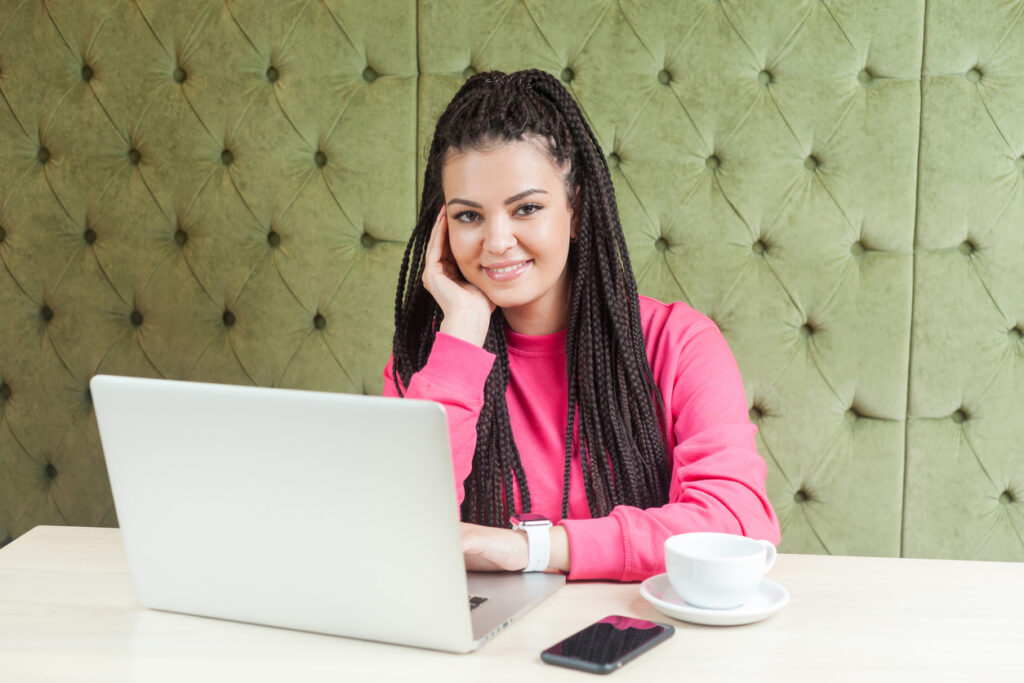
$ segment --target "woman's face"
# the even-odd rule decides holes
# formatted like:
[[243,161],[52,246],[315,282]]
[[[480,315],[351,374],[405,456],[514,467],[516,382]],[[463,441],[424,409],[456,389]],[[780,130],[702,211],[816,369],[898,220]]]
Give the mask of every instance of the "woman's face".
[[510,327],[523,334],[549,334],[567,327],[571,285],[568,261],[570,239],[575,233],[575,220],[567,199],[563,176],[547,155],[532,141],[504,143],[488,151],[449,152],[442,168],[442,183],[448,217],[448,233],[451,252],[464,277],[478,288],[497,306],[501,308]]

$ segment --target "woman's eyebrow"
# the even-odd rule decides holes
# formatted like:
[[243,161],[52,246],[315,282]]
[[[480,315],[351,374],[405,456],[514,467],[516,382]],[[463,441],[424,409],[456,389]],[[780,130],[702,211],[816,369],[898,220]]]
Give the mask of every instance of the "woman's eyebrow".
[[[546,193],[546,190],[531,188],[506,199],[504,202],[505,206],[511,204],[533,193]],[[476,208],[482,208],[482,205],[468,200],[458,198],[454,198],[448,202],[449,206],[456,203],[464,204]]]

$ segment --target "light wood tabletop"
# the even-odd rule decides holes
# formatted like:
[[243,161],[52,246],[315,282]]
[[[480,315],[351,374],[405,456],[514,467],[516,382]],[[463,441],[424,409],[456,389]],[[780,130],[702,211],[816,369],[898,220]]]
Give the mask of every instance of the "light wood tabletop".
[[539,660],[540,651],[593,622],[615,613],[674,624],[676,635],[611,675],[617,680],[670,681],[707,681],[974,680],[985,674],[1003,674],[1001,680],[1020,680],[1024,665],[1024,564],[1011,563],[781,554],[767,577],[787,587],[792,599],[780,612],[761,622],[742,626],[701,626],[674,620],[659,613],[640,596],[638,584],[572,582],[474,653],[459,655],[157,611],[141,607],[134,599],[119,529],[38,527],[0,550],[0,681],[423,681],[586,681],[591,674],[550,666]]

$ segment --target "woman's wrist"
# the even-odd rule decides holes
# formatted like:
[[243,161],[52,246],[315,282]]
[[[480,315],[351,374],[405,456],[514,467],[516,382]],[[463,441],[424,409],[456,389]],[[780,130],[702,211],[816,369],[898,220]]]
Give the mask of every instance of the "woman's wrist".
[[[569,538],[564,526],[555,525],[548,528],[548,539],[550,544],[547,571],[554,569],[568,573],[570,564],[569,559]],[[516,535],[522,543],[517,543],[513,552],[516,558],[511,569],[515,571],[522,571],[529,562],[529,543],[526,536],[526,532],[522,530],[517,530]]]
[[[568,573],[571,565],[567,532],[564,526],[554,525],[548,528],[549,536],[549,560],[546,570],[556,570]],[[516,544],[514,552],[516,559],[512,570],[519,571],[523,570],[527,567],[529,560],[529,551],[528,538],[525,531],[517,530],[516,533],[521,542]]]
[[[522,571],[529,565],[529,546],[527,533],[520,529],[504,529],[463,522],[459,524],[467,569],[478,571]],[[555,570],[568,573],[571,567],[570,551],[567,531],[564,526],[555,525],[548,528],[550,548],[549,561],[546,570],[550,571]]]
[[490,314],[485,315],[472,311],[458,311],[451,314],[446,313],[440,327],[439,331],[477,346],[483,347],[490,324]]

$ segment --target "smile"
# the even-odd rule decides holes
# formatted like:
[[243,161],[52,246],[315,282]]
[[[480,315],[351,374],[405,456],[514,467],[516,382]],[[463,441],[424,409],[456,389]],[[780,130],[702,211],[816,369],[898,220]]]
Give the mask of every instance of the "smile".
[[518,277],[532,264],[533,260],[529,260],[495,268],[482,266],[483,269],[492,280],[499,281],[507,281],[512,280]]

